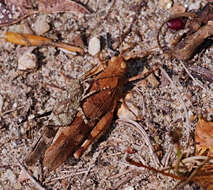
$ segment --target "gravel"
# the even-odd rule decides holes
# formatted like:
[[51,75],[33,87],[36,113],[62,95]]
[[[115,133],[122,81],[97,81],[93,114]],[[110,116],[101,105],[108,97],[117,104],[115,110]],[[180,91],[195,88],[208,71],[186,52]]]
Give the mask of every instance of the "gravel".
[[[161,164],[158,169],[165,167],[171,167],[177,159],[175,148],[169,135],[171,130],[181,129],[183,133],[181,141],[182,149],[189,155],[193,155],[194,149],[193,143],[194,131],[198,115],[202,114],[212,121],[213,114],[210,110],[213,106],[213,84],[200,74],[189,76],[182,64],[188,69],[197,67],[213,71],[213,46],[209,47],[186,62],[170,58],[157,48],[156,36],[161,23],[174,13],[172,7],[178,3],[189,10],[203,6],[208,2],[204,0],[193,0],[185,1],[181,0],[172,2],[171,8],[167,6],[163,7],[159,6],[159,1],[155,0],[111,1],[106,0],[98,1],[86,1],[82,0],[81,3],[90,9],[91,13],[81,17],[77,17],[70,12],[48,14],[44,16],[37,14],[30,16],[16,25],[22,31],[32,31],[50,38],[68,43],[80,43],[87,52],[83,55],[76,55],[68,54],[56,48],[48,46],[34,48],[31,53],[36,56],[36,62],[25,62],[25,68],[20,70],[20,64],[24,63],[19,59],[20,48],[25,48],[6,42],[1,38],[0,49],[0,190],[21,189],[32,190],[35,186],[30,179],[21,182],[17,181],[21,171],[16,159],[23,163],[29,153],[40,136],[49,117],[48,112],[52,110],[55,104],[62,99],[66,98],[66,94],[60,88],[68,89],[69,84],[60,72],[74,78],[78,78],[99,62],[93,55],[99,52],[99,44],[95,45],[96,49],[95,53],[87,48],[94,36],[100,39],[101,56],[106,60],[121,51],[130,48],[125,54],[129,55],[133,54],[142,55],[148,50],[153,49],[153,53],[144,58],[129,62],[130,70],[130,76],[140,73],[144,66],[150,69],[157,65],[162,67],[169,76],[164,75],[162,71],[155,71],[155,78],[161,83],[156,86],[152,86],[149,81],[145,82],[137,81],[128,85],[126,90],[132,93],[131,97],[135,107],[143,114],[142,120],[137,121],[149,137],[150,145],[145,142],[142,135],[130,124],[114,119],[111,126],[106,135],[93,145],[81,159],[77,161],[70,157],[64,164],[54,171],[44,174],[39,162],[33,167],[27,167],[35,176],[38,181],[47,189],[100,189],[171,190],[179,181],[161,175],[142,168],[136,168],[125,161],[126,151],[128,147],[135,149],[136,153],[129,155],[132,159],[156,168],[149,146],[157,147],[154,152]],[[43,22],[45,28],[38,31],[34,27],[39,24],[38,20],[44,18]],[[192,183],[183,188],[188,190],[203,189]],[[0,37],[2,35],[13,27],[0,27]],[[166,165],[162,164],[165,155],[170,155]],[[118,41],[125,36],[123,43]],[[106,38],[108,32],[112,38]],[[35,69],[29,71],[29,65]],[[112,48],[105,45],[112,43]],[[136,17],[136,22],[132,23]],[[188,138],[190,143],[186,143]]]

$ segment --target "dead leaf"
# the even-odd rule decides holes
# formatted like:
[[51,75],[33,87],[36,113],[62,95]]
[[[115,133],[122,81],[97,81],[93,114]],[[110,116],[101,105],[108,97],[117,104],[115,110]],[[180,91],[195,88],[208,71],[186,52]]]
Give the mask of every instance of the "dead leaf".
[[[207,154],[207,156],[213,156],[213,122],[204,120],[203,118],[199,117],[199,118],[196,129],[195,130],[195,136],[196,150],[196,154],[199,155],[203,155]],[[209,190],[213,190],[213,164],[209,162],[210,163],[206,163],[198,172],[193,179],[193,181],[203,187],[204,189]]]
[[198,121],[197,126],[195,130],[195,134],[196,150],[197,154],[201,155],[205,153],[205,152],[209,152],[206,154],[209,156],[213,156],[213,122],[207,121],[200,117]]
[[195,177],[193,177],[193,181],[202,187],[207,190],[213,190],[213,171],[211,170],[210,171],[205,169],[207,167],[211,168],[212,169],[213,168],[213,164],[206,164],[208,165],[204,166],[204,168],[200,168],[202,169],[197,173]]
[[77,15],[78,17],[79,13],[81,15],[88,14],[89,12],[89,10],[85,8],[85,7],[80,4],[73,1],[67,0],[47,0],[49,1],[44,0],[40,0],[39,3],[39,12],[49,13],[58,12],[62,12],[69,11]]

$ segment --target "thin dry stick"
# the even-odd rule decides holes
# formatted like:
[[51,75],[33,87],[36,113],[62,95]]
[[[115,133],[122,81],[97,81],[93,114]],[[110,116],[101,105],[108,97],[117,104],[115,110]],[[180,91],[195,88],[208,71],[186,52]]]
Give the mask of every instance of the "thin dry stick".
[[185,181],[181,182],[181,184],[177,184],[174,188],[174,190],[177,188],[178,189],[183,189],[183,187],[191,181],[193,180],[193,179],[199,171],[210,159],[210,157],[206,157],[208,158],[204,160],[191,174]]
[[142,90],[140,88],[136,87],[136,91],[139,93],[140,93],[141,100],[142,108],[142,116],[145,116],[146,110],[145,111],[145,106],[143,94]]
[[127,157],[126,160],[126,161],[135,166],[139,168],[142,167],[148,169],[150,171],[151,171],[162,174],[162,175],[170,177],[174,179],[181,180],[185,180],[185,177],[173,175],[174,174],[167,173],[161,170],[156,169],[152,167],[144,165],[144,164],[137,162]]
[[173,149],[173,145],[170,144],[168,150],[162,159],[161,162],[164,167],[167,167],[168,165],[169,159]]
[[158,158],[155,153],[154,150],[154,149],[151,143],[147,134],[140,124],[139,124],[136,122],[132,120],[127,120],[129,119],[124,120],[119,119],[118,121],[127,123],[128,125],[128,123],[132,125],[130,126],[134,126],[136,131],[142,136],[145,142],[149,148],[149,150],[151,154],[151,155],[156,167],[159,167],[161,165]]
[[201,88],[207,92],[207,90],[204,86],[203,88],[203,85],[200,81],[195,79],[191,74],[189,71],[182,62],[180,63],[187,73],[197,85],[201,87]]
[[24,15],[18,18],[13,20],[13,21],[1,24],[0,23],[0,27],[2,27],[16,24],[17,23],[30,16],[34,14],[40,13],[37,11],[31,11],[28,13],[25,14],[27,15]]
[[[88,171],[88,169],[84,169],[84,171],[75,171],[66,175],[61,175],[63,176],[57,177],[52,179],[48,182],[47,183],[54,181],[62,180],[63,179],[72,177],[77,175],[86,174]],[[91,169],[89,170],[90,172],[95,170],[96,169]]]
[[132,179],[137,176],[137,173],[133,173],[131,176],[130,174],[128,175],[123,177],[123,178],[113,185],[112,189],[116,190],[117,189],[121,189],[118,187],[120,187]]
[[100,153],[101,152],[103,151],[99,151],[93,158],[90,162],[89,165],[89,166],[86,173],[85,172],[84,176],[82,180],[82,184],[84,184],[86,180],[86,178],[89,173],[91,169],[94,165],[94,164],[96,161]]
[[[125,161],[125,162],[120,161],[117,163],[122,164],[129,167],[134,168],[134,170],[139,170],[144,172],[145,168],[141,167],[138,167],[129,163]],[[126,161],[127,156],[125,159]],[[144,162],[143,164],[145,165]]]
[[26,167],[19,162],[20,161],[16,159],[17,162],[20,168],[25,172],[28,177],[32,182],[35,186],[36,189],[41,190],[47,190],[45,188],[41,186],[37,180],[33,177],[31,176]]
[[[205,156],[192,156],[187,158],[186,158],[181,161],[183,163],[189,163],[193,162],[200,163],[202,161],[207,159],[209,157]],[[210,162],[208,163],[213,163],[213,159],[208,161]]]
[[49,38],[44,37],[30,34],[24,34],[13,32],[6,32],[5,35],[5,40],[14,44],[28,46],[46,46],[51,45],[55,47],[61,48],[67,50],[67,51],[76,52],[82,55],[84,52],[85,51],[81,48],[76,46],[74,46],[64,43],[60,42],[56,42]]
[[125,175],[130,172],[135,171],[135,169],[131,168],[121,173],[119,173],[108,178],[109,180],[112,179],[120,178],[121,176]]
[[177,96],[180,103],[181,103],[184,110],[185,118],[186,118],[187,132],[187,143],[189,143],[190,128],[191,128],[189,117],[187,109],[183,100],[181,97],[181,95],[179,91],[174,83],[165,70],[160,66],[160,69],[161,71],[164,75],[170,82],[171,86],[173,87],[176,92],[177,94],[178,92],[178,96]]
[[19,106],[19,107],[6,111],[2,113],[0,111],[0,116],[3,116],[12,112],[17,111],[17,110],[25,107],[26,106]]

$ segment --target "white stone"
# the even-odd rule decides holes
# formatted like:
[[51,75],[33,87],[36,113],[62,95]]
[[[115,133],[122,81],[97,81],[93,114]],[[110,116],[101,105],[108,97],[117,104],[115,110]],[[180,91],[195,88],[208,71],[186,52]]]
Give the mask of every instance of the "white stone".
[[200,8],[201,2],[199,1],[195,1],[194,3],[190,3],[188,8],[190,9],[188,10],[195,10]]
[[129,186],[124,189],[125,190],[134,190],[134,187],[130,186]]
[[33,26],[33,29],[37,35],[42,35],[48,31],[49,31],[50,27],[50,26],[47,20],[47,15],[40,15],[37,19]]
[[33,171],[33,175],[37,180],[39,177],[40,171],[38,167],[35,167]]
[[6,179],[7,178],[12,184],[15,184],[16,180],[16,176],[15,175],[12,171],[13,170],[8,169],[5,173],[4,175]]
[[9,27],[9,31],[20,33],[23,33],[32,34],[32,31],[30,27],[27,23],[22,23],[24,24],[19,24],[13,25]]
[[131,92],[127,94],[125,98],[126,104],[123,103],[118,110],[117,115],[119,119],[123,119],[136,120],[138,119],[136,118],[141,116],[140,110],[132,103],[134,102],[131,102],[131,99],[133,99],[133,96]]
[[31,70],[35,68],[37,64],[37,57],[31,52],[28,51],[26,52],[21,56],[19,57],[18,62],[18,70]]
[[173,3],[173,1],[171,0],[159,0],[159,6],[164,9],[167,10],[165,9],[170,9],[172,7]]
[[7,151],[6,149],[3,149],[2,152],[3,155],[6,155]]
[[101,47],[100,40],[96,37],[94,37],[89,40],[88,50],[89,54],[91,54],[93,56],[97,54],[99,52],[100,52]]

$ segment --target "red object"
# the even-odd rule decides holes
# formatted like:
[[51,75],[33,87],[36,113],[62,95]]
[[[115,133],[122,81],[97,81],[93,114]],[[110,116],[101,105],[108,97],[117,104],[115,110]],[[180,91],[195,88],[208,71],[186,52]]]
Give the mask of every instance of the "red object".
[[129,145],[126,150],[127,153],[130,154],[134,154],[138,151],[137,150],[133,148],[132,149]]
[[171,20],[170,19],[167,23],[168,27],[169,28],[173,30],[179,30],[184,28],[184,23],[182,19],[180,18],[176,18]]

